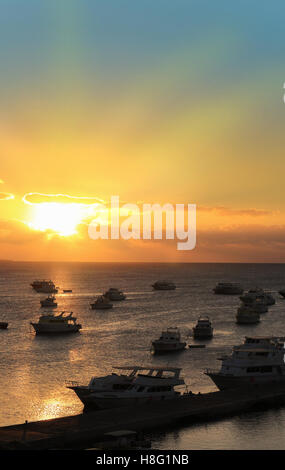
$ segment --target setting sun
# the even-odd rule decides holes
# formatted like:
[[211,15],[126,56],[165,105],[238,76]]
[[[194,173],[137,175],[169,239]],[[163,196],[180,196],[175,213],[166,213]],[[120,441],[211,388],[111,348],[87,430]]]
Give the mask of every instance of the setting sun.
[[76,228],[83,220],[86,215],[86,208],[79,204],[44,203],[34,205],[34,211],[32,219],[29,225],[34,229],[42,231],[51,230],[61,236],[68,236],[75,235],[77,232]]

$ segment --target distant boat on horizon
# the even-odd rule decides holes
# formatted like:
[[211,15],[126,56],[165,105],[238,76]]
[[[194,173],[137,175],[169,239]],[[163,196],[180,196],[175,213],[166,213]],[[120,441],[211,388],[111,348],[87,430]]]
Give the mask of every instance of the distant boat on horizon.
[[241,295],[243,292],[243,288],[240,284],[236,283],[228,282],[219,282],[213,290],[215,294],[226,295]]
[[151,286],[156,290],[175,290],[176,288],[176,284],[175,286],[174,282],[166,280],[159,280],[161,281],[157,281]]

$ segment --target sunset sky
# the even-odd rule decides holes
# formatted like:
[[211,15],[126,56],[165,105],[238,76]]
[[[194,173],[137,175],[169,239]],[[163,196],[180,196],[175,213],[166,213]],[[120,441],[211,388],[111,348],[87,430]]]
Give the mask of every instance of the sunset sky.
[[[15,260],[112,261],[285,262],[285,198],[284,194],[285,162],[285,106],[283,99],[285,76],[285,0],[271,2],[213,0],[24,0],[0,0],[0,56],[1,64],[0,87],[0,150],[1,154],[0,181],[0,258]],[[197,247],[191,252],[178,252],[174,241],[95,241],[88,238],[87,225],[94,214],[94,204],[99,201],[109,202],[111,195],[119,195],[122,202],[171,203],[197,203]]]

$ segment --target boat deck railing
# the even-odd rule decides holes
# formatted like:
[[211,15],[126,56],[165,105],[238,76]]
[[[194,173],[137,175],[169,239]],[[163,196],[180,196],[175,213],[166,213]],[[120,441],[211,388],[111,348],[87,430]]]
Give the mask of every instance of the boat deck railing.
[[65,381],[66,388],[67,387],[75,387],[80,386],[79,382],[75,381],[71,381],[71,380],[69,381]]

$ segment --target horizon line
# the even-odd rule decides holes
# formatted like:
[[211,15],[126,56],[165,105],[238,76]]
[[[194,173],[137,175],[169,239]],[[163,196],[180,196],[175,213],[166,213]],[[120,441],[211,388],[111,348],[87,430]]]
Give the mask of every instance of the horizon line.
[[285,264],[285,262],[263,261],[250,261],[246,262],[242,261],[198,261],[193,262],[187,261],[189,262],[177,261],[90,261],[60,260],[18,260],[0,259],[0,264],[9,263],[70,263],[93,264],[115,264],[113,263],[120,264],[274,264],[278,265]]

